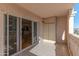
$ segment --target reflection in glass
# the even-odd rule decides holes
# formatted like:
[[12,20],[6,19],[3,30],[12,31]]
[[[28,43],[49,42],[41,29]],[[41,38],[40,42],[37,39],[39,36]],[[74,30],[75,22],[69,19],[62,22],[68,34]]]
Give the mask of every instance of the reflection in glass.
[[22,49],[23,49],[31,45],[32,43],[32,22],[28,20],[24,19],[22,19]]
[[[19,17],[17,21],[17,17],[10,15],[4,15],[4,22],[5,28],[4,26],[5,31],[4,29],[5,32],[4,37],[5,35],[4,39],[5,43],[4,41],[5,46],[4,53],[5,56],[10,55],[12,55],[18,51],[20,51],[20,50],[25,48],[31,45],[32,45],[32,21],[26,20],[28,19],[23,19],[22,17],[21,21],[22,20],[21,22]],[[33,41],[36,42],[37,40],[37,24],[38,23],[34,22],[34,32],[33,30],[34,35],[33,35],[35,40]],[[22,33],[21,34],[21,32],[22,32]]]
[[17,40],[16,42],[17,36],[17,17],[9,15],[9,55],[11,55],[15,53],[16,51],[17,53]]
[[37,22],[34,22],[34,43],[37,42]]

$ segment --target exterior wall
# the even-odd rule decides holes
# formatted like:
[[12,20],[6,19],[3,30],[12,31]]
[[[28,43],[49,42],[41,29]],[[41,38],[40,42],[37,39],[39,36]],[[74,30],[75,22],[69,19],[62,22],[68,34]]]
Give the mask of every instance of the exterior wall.
[[79,36],[74,35],[70,34],[69,35],[68,40],[69,52],[70,50],[70,55],[77,56],[79,56]]
[[67,33],[72,33],[73,35],[74,31],[74,19],[75,13],[74,9],[73,9],[69,10],[68,14],[69,13],[68,17],[69,27],[69,32]]
[[[67,17],[65,16],[60,16],[56,17],[53,17],[45,19],[44,18],[45,22],[53,22],[55,25],[55,39],[57,43],[66,43],[66,40],[67,36],[66,38],[67,32]],[[43,33],[42,31],[42,34],[44,37]],[[45,29],[42,30],[45,31]],[[44,28],[44,27],[43,26],[43,28]],[[53,31],[52,32],[53,34]]]
[[46,40],[54,41],[55,43],[56,39],[56,18],[54,17],[50,18],[49,18],[42,20],[44,21],[43,24],[43,39]]
[[67,24],[67,20],[66,16],[60,16],[62,17],[57,17],[57,41],[56,39],[57,43],[66,43],[66,30]]
[[[70,55],[73,55],[74,50],[76,54],[76,51],[73,49],[72,50],[73,45],[74,47],[75,45],[77,43],[73,42],[77,40],[77,38],[73,35],[70,34],[74,34],[74,18],[75,14],[74,9],[70,9],[69,11],[68,9],[67,20],[67,42],[68,48]],[[75,48],[76,50],[76,47],[73,48]]]
[[[4,45],[3,47],[4,43],[4,25],[3,14],[7,13],[6,14],[14,15],[15,16],[24,18],[29,20],[36,21],[38,22],[39,30],[40,28],[40,23],[42,19],[36,15],[30,12],[29,11],[22,8],[15,4],[0,4],[0,56],[3,55],[4,50],[3,52],[4,49]],[[38,35],[42,35],[39,33],[41,31],[38,31]]]
[[74,31],[74,27],[73,29],[74,25],[74,17],[72,15],[69,20],[69,33],[72,33],[73,35]]

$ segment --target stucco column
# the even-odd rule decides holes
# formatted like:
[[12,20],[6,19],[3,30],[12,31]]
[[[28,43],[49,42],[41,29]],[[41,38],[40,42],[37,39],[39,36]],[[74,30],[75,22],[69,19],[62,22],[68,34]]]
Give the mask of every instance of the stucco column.
[[74,19],[76,11],[75,12],[73,8],[72,10],[69,10],[69,33],[73,34],[74,32]]

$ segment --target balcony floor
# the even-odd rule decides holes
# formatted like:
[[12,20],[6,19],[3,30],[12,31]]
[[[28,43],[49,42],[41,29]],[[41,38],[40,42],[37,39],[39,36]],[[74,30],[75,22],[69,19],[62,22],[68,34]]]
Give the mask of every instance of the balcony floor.
[[23,52],[20,54],[18,55],[21,56],[69,56],[69,51],[68,53],[67,45],[62,43],[63,44],[59,43],[54,43],[56,44],[53,43],[49,44],[51,43],[42,42],[38,44],[30,50],[27,50]]

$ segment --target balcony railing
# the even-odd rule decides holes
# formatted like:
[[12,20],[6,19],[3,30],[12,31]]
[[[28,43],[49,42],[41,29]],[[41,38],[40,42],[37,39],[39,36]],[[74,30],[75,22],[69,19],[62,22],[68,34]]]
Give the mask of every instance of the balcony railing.
[[79,56],[79,36],[78,36],[74,34],[69,34],[68,39],[68,47],[71,54],[71,55],[75,56]]

